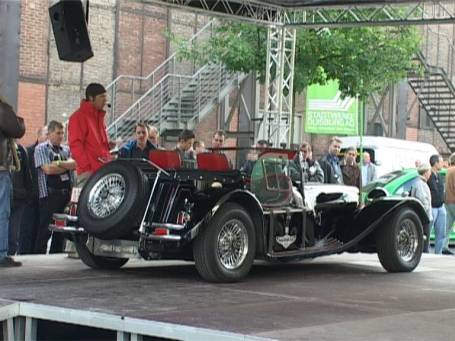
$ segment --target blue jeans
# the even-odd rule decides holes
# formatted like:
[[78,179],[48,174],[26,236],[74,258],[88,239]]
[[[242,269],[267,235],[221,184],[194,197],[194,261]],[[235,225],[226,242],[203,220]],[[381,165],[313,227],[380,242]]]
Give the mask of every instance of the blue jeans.
[[9,172],[5,171],[0,171],[0,259],[7,256],[8,244],[9,223],[10,217],[11,207],[12,189],[12,185],[11,178]]
[[446,232],[447,214],[444,205],[438,208],[432,208],[433,223],[432,225],[434,230],[435,236],[435,251],[434,249],[435,254],[441,254],[445,244],[446,236]]

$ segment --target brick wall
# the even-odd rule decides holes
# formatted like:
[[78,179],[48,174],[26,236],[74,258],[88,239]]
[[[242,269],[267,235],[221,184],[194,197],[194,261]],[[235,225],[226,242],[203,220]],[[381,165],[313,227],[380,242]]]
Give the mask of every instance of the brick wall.
[[[49,34],[48,9],[48,0],[29,0],[21,2],[21,26],[20,63],[19,110],[25,115],[29,128],[24,140],[31,141],[35,139],[35,132],[45,120],[55,119],[63,121],[77,108],[85,87],[89,82],[96,81],[107,85],[112,79],[121,74],[146,75],[156,68],[176,48],[167,42],[165,32],[168,28],[172,33],[189,38],[211,18],[173,9],[168,9],[154,5],[112,0],[91,0],[89,29],[95,56],[84,64],[61,62],[58,57],[53,34]],[[197,136],[210,147],[211,135],[217,127],[215,110],[201,121],[195,131]],[[301,137],[312,143],[315,156],[326,152],[328,136],[317,136],[305,134]],[[419,131],[415,134],[419,140],[431,141],[439,149],[444,150],[444,144],[440,136],[433,131]],[[408,128],[418,128],[418,105],[411,113]],[[304,97],[297,97],[297,111],[304,112]],[[439,30],[449,35],[454,33],[446,26],[433,26],[433,30]],[[194,66],[190,63],[185,63],[179,72],[190,71]],[[389,108],[385,103],[382,110],[387,121]],[[366,111],[371,118],[374,113],[369,105]],[[410,90],[408,99],[410,104],[414,96]],[[434,53],[436,43],[429,43]]]
[[21,2],[20,55],[19,71],[21,79],[29,79],[38,80],[44,83],[47,78],[47,68],[48,60],[47,56],[48,50],[49,29],[48,10],[48,0],[28,0]]
[[36,140],[36,131],[44,125],[44,115],[46,103],[45,104],[46,89],[46,85],[44,84],[25,82],[19,82],[18,97],[18,114],[25,119],[26,134],[20,141],[23,145],[27,145],[31,144]]
[[20,142],[25,145],[35,142],[36,132],[45,122],[46,108],[46,88],[48,69],[48,41],[49,37],[48,0],[29,0],[21,2],[21,15],[19,65],[18,109],[18,114],[25,119],[26,133]]
[[92,82],[97,82],[106,85],[112,80],[113,76],[115,28],[115,18],[116,0],[90,0],[89,23],[88,27],[94,56],[83,64],[62,61],[58,59],[58,56],[54,38],[51,34],[49,50],[49,74],[47,106],[47,121],[54,119],[60,121],[65,121],[77,108],[83,95],[86,85]]

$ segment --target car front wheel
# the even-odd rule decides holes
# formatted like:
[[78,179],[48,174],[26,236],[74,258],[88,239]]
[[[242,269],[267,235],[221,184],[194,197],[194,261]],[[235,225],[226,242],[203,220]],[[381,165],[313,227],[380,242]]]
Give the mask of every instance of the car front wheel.
[[385,269],[390,272],[408,272],[412,271],[416,268],[420,261],[423,249],[423,228],[420,219],[414,210],[407,208],[401,208],[388,220],[384,224],[383,228],[378,228],[376,232],[377,251],[380,262]]
[[200,275],[206,280],[213,282],[232,282],[239,281],[247,275],[251,268],[254,260],[255,250],[255,233],[253,223],[249,215],[242,206],[232,203],[228,203],[223,205],[201,233],[194,241],[193,250],[196,267]]

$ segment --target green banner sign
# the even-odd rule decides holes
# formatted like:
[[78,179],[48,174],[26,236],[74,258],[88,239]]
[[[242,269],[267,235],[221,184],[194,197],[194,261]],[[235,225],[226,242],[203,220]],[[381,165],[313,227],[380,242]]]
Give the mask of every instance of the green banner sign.
[[307,99],[305,121],[305,133],[327,134],[340,135],[359,135],[358,125],[359,102],[357,98],[349,98],[351,97],[342,98],[337,81],[331,81],[324,85],[313,85],[308,87],[307,94]]

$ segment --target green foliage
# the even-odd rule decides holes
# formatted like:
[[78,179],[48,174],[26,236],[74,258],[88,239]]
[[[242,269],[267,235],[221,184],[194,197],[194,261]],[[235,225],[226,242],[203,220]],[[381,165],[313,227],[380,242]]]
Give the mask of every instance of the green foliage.
[[[338,79],[342,95],[366,97],[371,93],[383,89],[388,83],[393,83],[405,78],[408,72],[415,67],[412,60],[420,45],[420,37],[416,28],[407,26],[390,28],[376,27],[368,27],[315,30],[301,29],[297,32],[294,84],[294,90],[298,93],[302,92],[308,85],[319,83],[323,84],[330,79]],[[223,62],[231,70],[244,72],[257,71],[259,76],[263,81],[266,67],[266,50],[267,32],[266,28],[243,23],[226,23],[217,29],[213,37],[204,43],[190,45],[177,38],[173,38],[178,46],[178,53],[180,58],[189,59],[201,64],[209,62]]]

